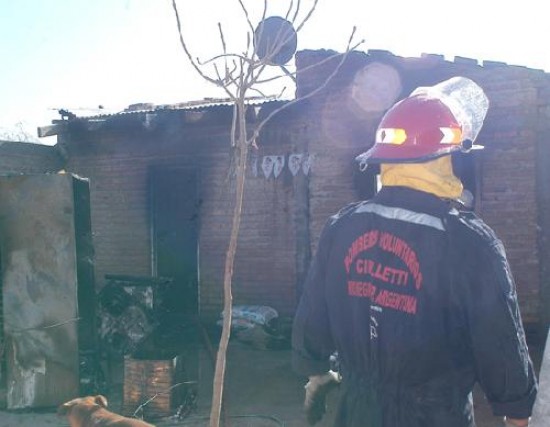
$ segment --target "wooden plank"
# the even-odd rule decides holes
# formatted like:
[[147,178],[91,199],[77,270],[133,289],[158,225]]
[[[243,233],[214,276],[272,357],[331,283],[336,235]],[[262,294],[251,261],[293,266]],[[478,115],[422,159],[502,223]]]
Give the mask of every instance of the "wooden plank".
[[57,123],[55,124],[46,126],[42,126],[37,128],[38,137],[42,138],[45,137],[51,136],[58,135],[62,133],[66,130],[67,126],[66,123]]

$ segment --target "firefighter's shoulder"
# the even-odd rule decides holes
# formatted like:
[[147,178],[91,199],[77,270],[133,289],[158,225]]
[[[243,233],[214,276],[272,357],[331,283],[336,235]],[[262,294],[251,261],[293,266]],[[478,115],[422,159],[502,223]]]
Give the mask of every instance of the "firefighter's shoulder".
[[356,212],[358,208],[367,203],[372,203],[368,201],[356,201],[358,202],[353,202],[347,205],[342,208],[336,213],[331,216],[328,221],[331,225]]
[[493,243],[498,239],[493,229],[481,218],[473,212],[469,211],[462,211],[455,209],[450,209],[448,216],[448,223],[449,231],[457,236],[465,238],[471,237],[469,238],[479,239],[488,243]]

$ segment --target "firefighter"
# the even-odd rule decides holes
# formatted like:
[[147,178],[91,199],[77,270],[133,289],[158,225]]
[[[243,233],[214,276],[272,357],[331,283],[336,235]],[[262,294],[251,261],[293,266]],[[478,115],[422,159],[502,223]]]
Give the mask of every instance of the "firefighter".
[[[292,342],[292,364],[296,372],[309,378],[304,406],[310,425],[324,417],[326,392],[340,382],[334,425],[360,427],[475,427],[472,392],[476,382],[482,387],[495,416],[503,417],[505,425],[527,427],[537,391],[537,385],[522,326],[515,286],[503,245],[492,230],[469,209],[458,209],[456,202],[464,192],[462,182],[453,172],[452,159],[454,154],[484,148],[474,143],[488,110],[488,100],[482,89],[474,81],[461,77],[455,77],[431,87],[418,88],[387,111],[379,124],[374,145],[357,158],[362,168],[370,164],[379,165],[382,188],[372,199],[351,204],[329,219],[321,234],[294,320]],[[331,370],[330,357],[338,355],[338,372]]]

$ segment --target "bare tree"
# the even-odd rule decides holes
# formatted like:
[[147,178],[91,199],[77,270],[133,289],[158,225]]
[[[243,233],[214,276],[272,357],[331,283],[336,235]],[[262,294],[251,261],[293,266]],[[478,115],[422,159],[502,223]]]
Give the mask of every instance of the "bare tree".
[[6,141],[23,142],[37,142],[37,138],[29,133],[24,123],[19,120],[11,129],[5,128],[0,128],[0,140]]
[[[300,0],[290,0],[284,21],[291,24],[293,31],[289,32],[283,27],[274,34],[269,34],[269,42],[263,46],[260,42],[265,34],[262,25],[254,25],[247,9],[242,0],[236,0],[245,17],[248,26],[246,47],[243,53],[231,53],[227,51],[226,40],[222,25],[218,23],[222,52],[206,61],[202,61],[192,55],[182,32],[182,24],[178,11],[176,0],[172,0],[181,46],[191,65],[203,79],[219,87],[233,103],[233,119],[230,135],[231,145],[234,155],[236,191],[230,238],[226,254],[223,287],[224,293],[223,326],[216,361],[210,422],[211,427],[219,427],[226,363],[226,354],[231,330],[232,312],[232,278],[241,218],[248,151],[250,146],[254,146],[262,129],[274,115],[296,103],[297,99],[289,101],[274,110],[262,120],[255,122],[253,128],[249,129],[246,117],[248,100],[251,94],[267,98],[262,88],[275,80],[285,78],[295,80],[295,73],[289,71],[283,66],[273,67],[278,61],[277,57],[288,44],[311,18],[319,0],[313,0],[312,6],[305,10]],[[329,81],[339,70],[349,53],[363,42],[354,43],[355,27],[343,52],[327,58],[317,65],[336,59],[337,65],[323,83],[300,100],[311,97],[325,88]],[[267,0],[264,0],[260,23],[264,23],[268,13]],[[282,94],[270,98],[280,98]]]

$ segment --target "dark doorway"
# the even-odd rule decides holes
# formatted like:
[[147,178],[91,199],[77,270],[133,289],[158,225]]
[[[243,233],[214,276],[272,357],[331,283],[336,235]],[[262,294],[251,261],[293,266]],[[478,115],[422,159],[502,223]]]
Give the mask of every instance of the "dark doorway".
[[152,225],[152,268],[154,276],[172,278],[173,284],[163,299],[163,306],[165,314],[187,319],[195,319],[198,315],[198,211],[199,207],[197,191],[198,185],[196,172],[188,169],[162,168],[151,168],[150,175]]

